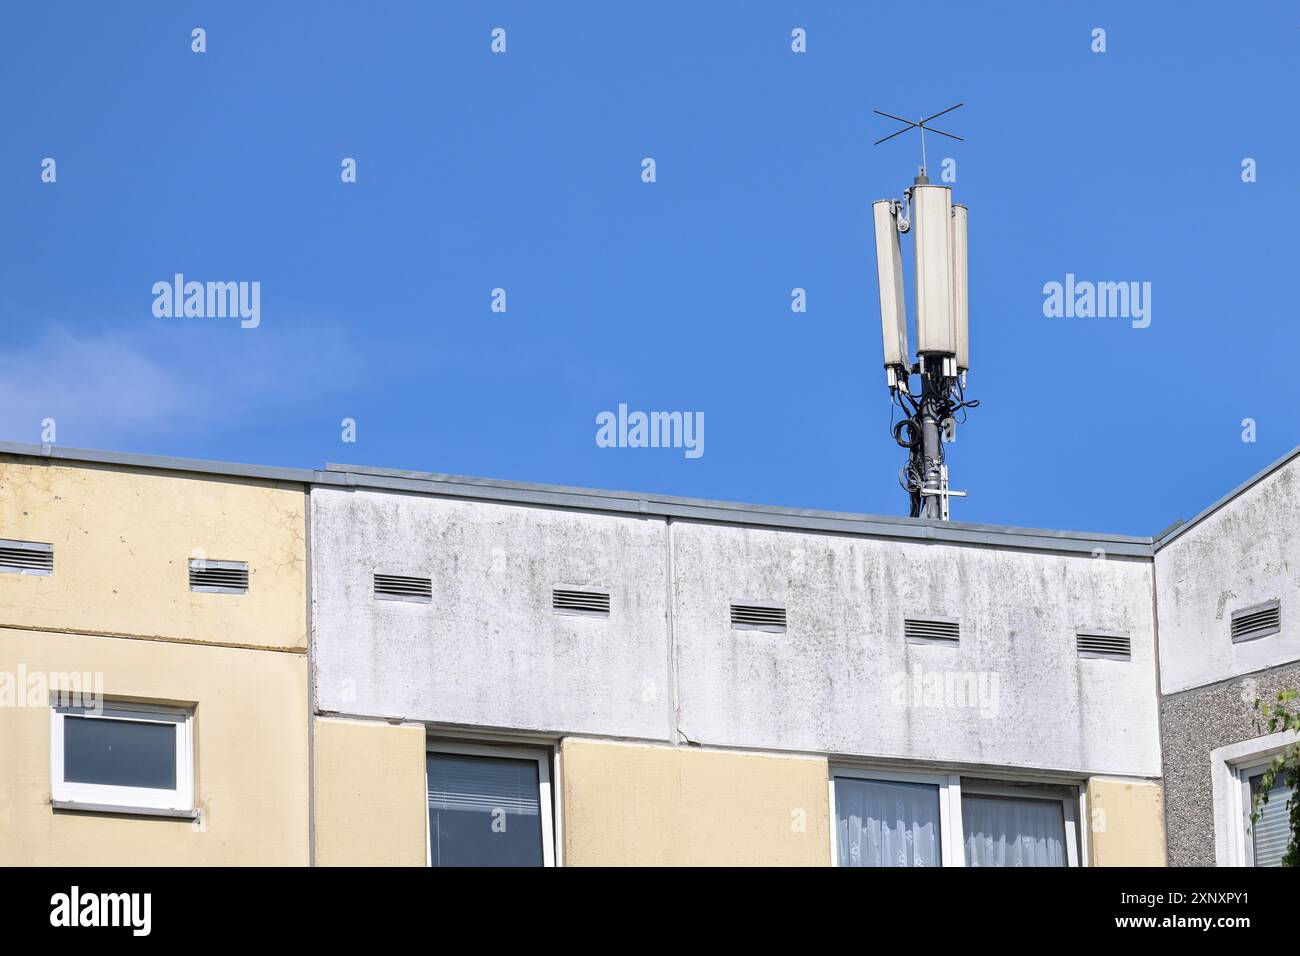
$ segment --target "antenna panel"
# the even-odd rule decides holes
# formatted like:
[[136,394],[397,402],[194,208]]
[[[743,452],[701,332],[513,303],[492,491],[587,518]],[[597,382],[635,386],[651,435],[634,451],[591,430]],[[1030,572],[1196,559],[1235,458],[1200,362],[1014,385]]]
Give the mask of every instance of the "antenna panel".
[[950,243],[952,282],[952,315],[957,368],[964,371],[970,368],[969,345],[968,284],[968,213],[966,205],[952,204]]
[[914,185],[912,189],[912,215],[916,246],[916,292],[918,353],[938,353],[952,355],[956,353],[955,325],[953,319],[952,265],[950,247],[951,194],[949,187],[933,185]]
[[909,361],[902,261],[893,201],[881,200],[872,204],[875,237],[884,361],[885,367],[900,366],[907,369]]

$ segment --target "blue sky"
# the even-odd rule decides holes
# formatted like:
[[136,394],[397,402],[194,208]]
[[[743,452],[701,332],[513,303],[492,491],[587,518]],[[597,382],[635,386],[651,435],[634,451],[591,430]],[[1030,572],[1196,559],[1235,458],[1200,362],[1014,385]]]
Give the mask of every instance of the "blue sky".
[[[921,17],[913,4],[723,3],[81,3],[48,2],[8,8],[0,36],[0,210],[0,439],[35,442],[52,416],[60,445],[312,467],[331,461],[880,514],[906,514],[882,370],[869,202],[902,193],[919,159],[915,133],[871,147],[896,126],[870,110],[918,116],[964,101],[945,126],[968,140],[927,139],[932,174],[945,156],[957,160],[954,199],[970,206],[971,396],[983,401],[949,451],[958,520],[1148,534],[1195,512],[1300,441],[1296,268],[1300,141],[1294,103],[1300,9],[1293,4],[931,3]],[[597,448],[595,415],[618,407],[705,413],[705,455],[694,460],[675,449]],[[153,316],[151,286],[180,272],[190,279],[261,282],[261,323]],[[1152,323],[1044,317],[1043,283],[1078,278],[1152,283]],[[342,158],[357,159],[357,183],[340,182]],[[792,288],[807,289],[807,313],[790,311]],[[1107,52],[1090,52],[1092,28],[1107,30]],[[793,28],[807,30],[807,54],[790,51]],[[207,53],[191,52],[192,28],[207,30]],[[357,420],[357,443],[341,442],[342,418]],[[506,29],[507,53],[490,52],[494,27]],[[1257,160],[1258,182],[1241,182],[1243,158]],[[657,182],[641,182],[642,158],[655,158]],[[507,290],[507,313],[490,311],[495,287]],[[57,160],[57,182],[41,182],[43,158]],[[1242,419],[1256,419],[1257,441],[1242,442]]]

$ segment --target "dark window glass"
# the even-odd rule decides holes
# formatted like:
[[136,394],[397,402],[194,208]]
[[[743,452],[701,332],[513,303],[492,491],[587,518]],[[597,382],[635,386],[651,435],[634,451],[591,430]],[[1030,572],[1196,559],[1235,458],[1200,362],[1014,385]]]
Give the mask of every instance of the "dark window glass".
[[68,782],[162,789],[176,789],[176,724],[67,716],[63,717],[64,779]]
[[538,763],[533,760],[430,753],[427,758],[430,854],[432,866],[543,866],[542,825],[540,816]]

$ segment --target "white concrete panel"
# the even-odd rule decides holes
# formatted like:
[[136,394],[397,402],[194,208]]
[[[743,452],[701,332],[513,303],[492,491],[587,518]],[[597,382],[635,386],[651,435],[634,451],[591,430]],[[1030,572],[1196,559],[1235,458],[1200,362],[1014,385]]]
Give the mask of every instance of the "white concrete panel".
[[[315,487],[311,499],[318,708],[327,711],[503,728],[668,739],[671,703],[666,622],[666,576],[663,521],[395,493]],[[603,619],[555,614],[550,605],[554,586],[600,587],[611,592],[611,616]],[[425,604],[373,599],[372,574],[376,572],[432,576],[433,601]]]
[[[676,522],[672,524],[682,732],[701,743],[1092,773],[1158,776],[1160,771],[1149,560],[1063,555]],[[788,632],[781,634],[731,629],[727,606],[732,599],[779,602],[788,608]],[[1079,660],[1075,643],[1077,627],[1126,632],[1132,637],[1131,661]],[[961,639],[957,647],[906,644],[903,635],[903,616],[928,615],[960,619]]]
[[[1160,772],[1149,559],[1031,551],[596,513],[382,491],[317,488],[312,490],[312,547],[318,704],[323,711],[495,728],[669,740],[674,736],[667,613],[667,566],[671,538],[680,732],[703,744],[1083,774],[1155,776]],[[613,595],[608,621],[556,615],[549,606],[552,586],[603,586]],[[428,604],[376,601],[371,592],[374,571],[432,577],[434,599]],[[731,629],[728,606],[734,601],[777,602],[789,609],[787,633]],[[904,615],[958,618],[963,632],[958,647],[906,644],[902,635]],[[1082,628],[1130,634],[1133,658],[1127,662],[1078,659],[1074,631]]]
[[[1170,694],[1300,659],[1300,538],[1300,459],[1294,459],[1230,500],[1156,552],[1155,560],[1160,629],[1160,658],[1162,693]],[[1231,643],[1230,630],[1232,612],[1276,599],[1280,601],[1282,632],[1238,644]]]

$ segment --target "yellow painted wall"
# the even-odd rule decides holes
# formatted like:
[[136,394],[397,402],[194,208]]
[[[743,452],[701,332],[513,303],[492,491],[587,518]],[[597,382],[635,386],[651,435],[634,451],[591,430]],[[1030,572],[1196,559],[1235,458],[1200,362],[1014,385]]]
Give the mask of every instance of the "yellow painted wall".
[[684,747],[633,745],[566,737],[562,744],[565,860],[567,865],[720,865],[825,866],[830,864],[828,767],[826,759],[748,754]]
[[[306,648],[305,493],[303,485],[23,458],[0,455],[0,538],[45,542],[55,546],[55,573],[48,577],[0,573],[0,625],[302,650]],[[188,588],[188,563],[191,557],[249,562],[250,587],[247,595],[196,593]]]
[[427,803],[425,775],[426,733],[422,726],[394,726],[386,723],[317,718],[315,730],[316,863],[322,866],[425,866],[426,860]]
[[197,704],[194,722],[196,778],[194,800],[203,813],[199,821],[55,811],[51,806],[49,706],[0,706],[0,865],[305,865],[308,860],[307,682],[305,655],[301,654],[17,630],[0,627],[0,671],[16,674],[19,663],[29,672],[101,672],[106,696]]
[[1096,866],[1166,866],[1166,849],[1163,825],[1164,817],[1162,786],[1157,782],[1116,778],[1094,777],[1088,781],[1087,794],[1090,864]]

